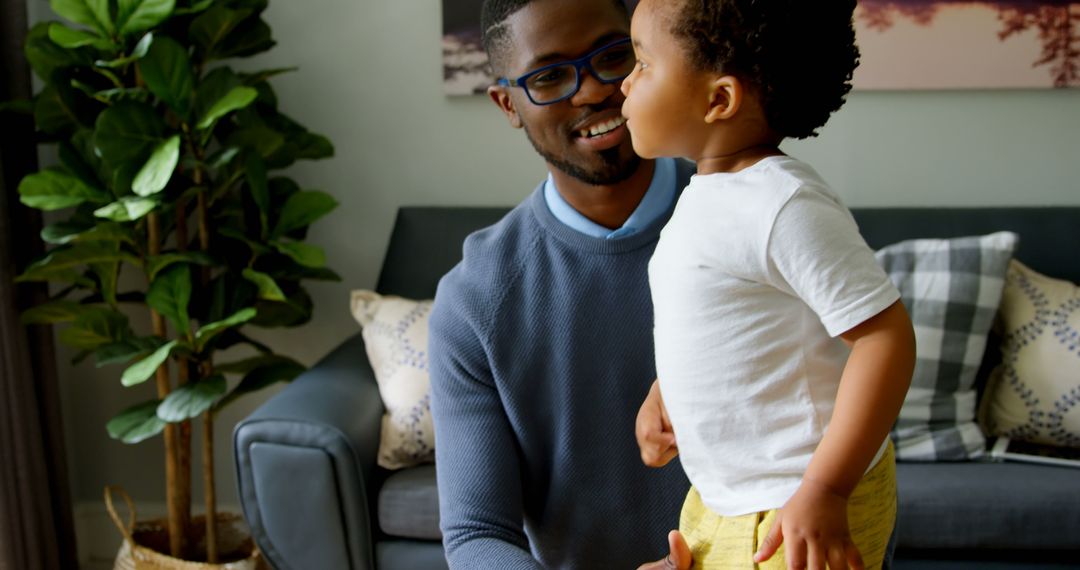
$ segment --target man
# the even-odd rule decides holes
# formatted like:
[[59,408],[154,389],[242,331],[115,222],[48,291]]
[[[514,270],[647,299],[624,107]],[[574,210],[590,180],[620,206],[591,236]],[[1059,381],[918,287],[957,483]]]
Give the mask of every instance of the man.
[[[487,0],[482,13],[485,47],[500,81],[487,92],[514,128],[521,128],[548,166],[549,176],[534,193],[496,225],[472,235],[465,243],[463,261],[441,281],[432,314],[429,343],[441,522],[448,561],[452,568],[560,568],[623,569],[666,556],[665,531],[675,527],[688,484],[677,461],[657,470],[645,466],[634,435],[639,402],[658,410],[652,335],[652,309],[647,281],[647,263],[679,190],[687,184],[693,166],[672,160],[646,161],[635,156],[621,114],[620,82],[635,66],[629,35],[629,15],[620,0]],[[658,412],[642,415],[660,421]]]

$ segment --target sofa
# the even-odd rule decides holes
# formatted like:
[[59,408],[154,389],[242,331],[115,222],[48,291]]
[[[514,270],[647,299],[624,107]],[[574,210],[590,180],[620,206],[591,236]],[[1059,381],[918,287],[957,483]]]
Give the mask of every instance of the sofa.
[[[240,501],[254,538],[267,560],[278,570],[335,569],[421,570],[445,568],[438,526],[438,503],[433,464],[389,472],[375,464],[383,407],[360,333],[345,341],[235,427],[234,445]],[[1080,470],[1032,464],[975,460],[969,461],[898,464],[899,513],[896,568],[1080,568]],[[855,217],[870,246],[876,249],[905,239],[958,237],[1010,230],[1021,236],[1015,258],[1039,272],[1080,284],[1080,207],[1037,208],[911,208],[855,209]],[[507,209],[406,207],[399,210],[376,289],[381,293],[416,299],[432,298],[439,278],[460,259],[462,241],[468,233],[497,221]],[[992,338],[978,375],[980,386],[1001,356]]]

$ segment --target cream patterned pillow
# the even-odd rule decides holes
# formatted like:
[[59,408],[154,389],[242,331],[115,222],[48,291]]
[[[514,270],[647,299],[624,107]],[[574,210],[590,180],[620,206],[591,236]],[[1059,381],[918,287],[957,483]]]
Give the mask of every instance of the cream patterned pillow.
[[1002,335],[1002,364],[992,373],[983,402],[982,417],[988,431],[992,434],[1036,443],[1060,446],[1080,447],[1080,322],[1080,287],[1067,281],[1047,277],[1013,260],[1009,267],[1002,301],[999,324]]
[[388,469],[398,469],[434,460],[434,431],[430,407],[430,387],[427,350],[429,318],[432,304],[431,300],[418,301],[392,296],[384,296],[369,290],[353,290],[351,297],[351,308],[353,316],[361,326],[367,354],[375,375],[385,410],[377,459],[379,465]]

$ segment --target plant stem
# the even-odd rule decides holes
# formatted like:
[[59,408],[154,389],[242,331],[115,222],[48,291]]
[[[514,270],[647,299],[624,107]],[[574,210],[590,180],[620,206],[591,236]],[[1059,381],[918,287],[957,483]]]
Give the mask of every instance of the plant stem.
[[218,561],[216,506],[216,495],[214,471],[213,418],[213,410],[207,410],[204,414],[203,439],[203,467],[204,493],[206,513],[206,531],[207,561],[212,564]]
[[[167,424],[164,430],[166,465],[166,486],[170,548],[171,555],[177,558],[183,558],[186,548],[187,529],[190,519],[190,491],[185,498],[180,488],[181,473],[178,446],[178,428],[173,424]],[[160,223],[157,213],[150,213],[147,218],[148,248],[149,255],[156,255],[160,253]],[[156,370],[156,383],[158,398],[163,400],[171,391],[171,386],[167,361]],[[151,309],[152,332],[163,339],[167,333],[164,318],[156,311]]]
[[[218,558],[217,544],[216,489],[214,469],[213,422],[213,408],[204,412],[203,447],[203,462],[204,496],[206,512],[206,531],[207,559],[209,563],[216,563]],[[209,252],[209,229],[207,191],[203,189],[197,193],[197,224],[200,247],[203,252]],[[203,377],[208,379],[213,373],[213,365],[212,356],[207,355],[201,371]],[[208,287],[210,280],[210,268],[204,265],[201,272],[201,283],[204,290]],[[198,166],[193,174],[195,184],[201,187],[203,183],[203,170]],[[197,155],[201,161],[201,155]]]

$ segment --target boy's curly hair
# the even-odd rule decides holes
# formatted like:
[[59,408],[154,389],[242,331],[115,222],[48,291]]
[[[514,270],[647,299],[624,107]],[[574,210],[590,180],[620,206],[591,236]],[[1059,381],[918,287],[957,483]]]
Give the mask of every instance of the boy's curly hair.
[[743,81],[759,96],[770,127],[785,137],[804,138],[817,135],[816,130],[825,124],[831,114],[842,106],[851,87],[853,72],[859,62],[859,50],[855,42],[853,19],[856,0],[681,0],[671,13],[674,35],[686,50],[692,63],[700,69],[734,75]]

